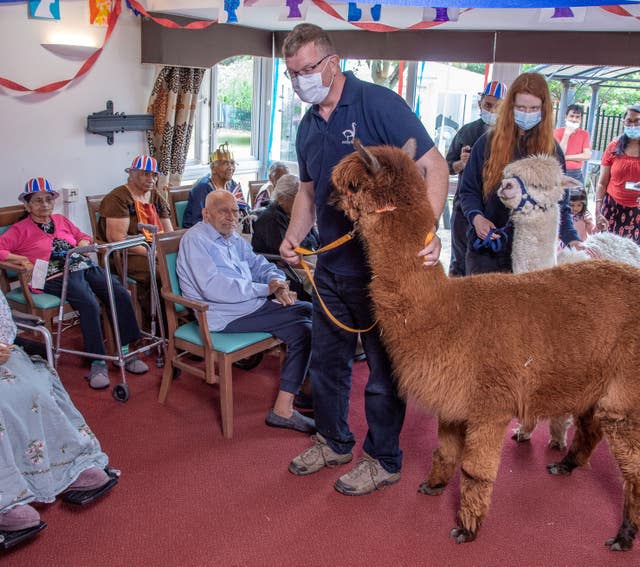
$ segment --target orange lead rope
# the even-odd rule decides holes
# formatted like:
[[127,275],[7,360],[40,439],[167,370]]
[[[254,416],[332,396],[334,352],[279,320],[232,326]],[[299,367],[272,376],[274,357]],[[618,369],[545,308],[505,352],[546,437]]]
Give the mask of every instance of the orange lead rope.
[[[338,327],[348,332],[355,333],[365,333],[370,331],[377,325],[377,320],[369,327],[365,329],[356,329],[348,326],[341,322],[331,313],[318,292],[314,278],[308,262],[301,257],[300,264],[311,283],[319,302],[328,318]],[[319,254],[333,249],[349,241],[353,238],[353,231],[314,251],[301,247],[297,247],[293,250],[302,256],[307,256]],[[424,246],[428,245],[433,239],[435,235],[432,231],[425,236]]]

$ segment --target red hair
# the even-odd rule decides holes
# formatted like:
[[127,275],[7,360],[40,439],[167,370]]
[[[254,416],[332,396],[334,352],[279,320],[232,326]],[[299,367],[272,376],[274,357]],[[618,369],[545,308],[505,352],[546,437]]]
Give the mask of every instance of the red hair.
[[525,155],[542,154],[555,155],[555,141],[553,135],[554,126],[553,121],[553,110],[550,92],[545,77],[537,73],[523,73],[514,80],[499,108],[496,124],[490,139],[490,156],[485,162],[483,168],[483,193],[485,200],[497,189],[502,177],[504,167],[514,159],[514,152],[518,145],[520,132],[514,118],[515,98],[517,94],[529,94],[541,99],[541,122],[528,132],[526,139]]

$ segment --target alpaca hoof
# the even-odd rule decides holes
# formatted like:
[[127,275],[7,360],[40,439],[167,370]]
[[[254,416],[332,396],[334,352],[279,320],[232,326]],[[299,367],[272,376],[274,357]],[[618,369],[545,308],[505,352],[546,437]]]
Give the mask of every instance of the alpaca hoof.
[[447,485],[443,483],[431,486],[426,482],[424,482],[419,485],[418,492],[424,494],[432,496],[436,496],[441,495]]
[[610,539],[605,542],[605,546],[609,547],[609,551],[627,551],[632,548],[633,540],[629,541],[624,539],[622,539],[617,536]]
[[475,533],[465,528],[460,527],[456,527],[451,530],[449,535],[454,538],[457,544],[474,541],[475,537]]
[[627,551],[631,549],[633,545],[633,541],[637,533],[637,526],[627,518],[625,518],[616,536],[606,541],[605,544],[611,551]]
[[531,434],[517,429],[516,430],[515,429],[511,438],[517,442],[520,443],[526,442],[530,441],[531,437]]
[[566,444],[560,441],[554,439],[550,439],[548,443],[548,448],[551,449],[557,450],[563,452],[566,448]]
[[547,465],[547,469],[550,474],[558,476],[567,476],[571,474],[572,468],[569,467],[562,462],[552,463]]

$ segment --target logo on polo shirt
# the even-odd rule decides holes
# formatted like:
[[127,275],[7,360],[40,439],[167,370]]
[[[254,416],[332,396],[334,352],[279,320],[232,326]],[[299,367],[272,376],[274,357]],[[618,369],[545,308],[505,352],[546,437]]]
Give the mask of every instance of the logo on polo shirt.
[[343,135],[345,139],[342,142],[342,144],[348,144],[353,145],[353,141],[355,137],[356,129],[356,123],[354,122],[353,121],[351,129],[347,129],[343,131]]

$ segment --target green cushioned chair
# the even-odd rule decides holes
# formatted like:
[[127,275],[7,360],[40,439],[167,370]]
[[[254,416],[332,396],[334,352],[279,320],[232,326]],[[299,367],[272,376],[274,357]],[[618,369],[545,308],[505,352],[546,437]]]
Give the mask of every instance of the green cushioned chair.
[[[181,238],[186,231],[181,230],[158,235],[157,243],[158,269],[162,284],[161,294],[165,303],[168,334],[168,343],[167,354],[158,401],[164,404],[177,369],[197,375],[210,384],[219,384],[222,429],[224,438],[231,439],[233,435],[233,413],[232,364],[237,361],[276,347],[280,349],[281,360],[284,353],[284,345],[280,340],[267,333],[237,333],[209,332],[206,319],[207,303],[182,297],[176,270],[177,255]],[[184,322],[185,309],[192,309],[197,320]],[[204,366],[186,357],[188,353],[204,358]]]
[[180,229],[184,225],[182,225],[184,214],[188,201],[191,186],[181,186],[169,189],[168,198],[170,208],[172,224],[175,229]]

